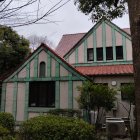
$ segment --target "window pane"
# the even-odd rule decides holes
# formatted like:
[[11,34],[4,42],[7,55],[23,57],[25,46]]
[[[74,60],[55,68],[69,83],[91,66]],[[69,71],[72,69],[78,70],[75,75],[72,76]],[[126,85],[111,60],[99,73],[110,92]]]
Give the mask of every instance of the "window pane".
[[116,46],[116,59],[123,59],[123,47],[121,46]]
[[41,62],[40,65],[40,70],[39,77],[45,77],[45,62]]
[[103,48],[98,48],[96,49],[97,51],[97,59],[98,61],[102,61],[103,59]]
[[87,61],[93,61],[94,60],[93,53],[93,48],[89,48],[88,50],[87,48]]
[[49,81],[51,82],[30,82],[29,89],[29,106],[32,107],[55,107],[55,82],[53,81]]
[[106,60],[113,60],[113,48],[111,47],[106,47]]
[[[121,83],[121,99],[124,100],[129,100],[131,95],[130,96],[130,92],[134,92],[134,84],[132,83]],[[133,98],[133,97],[132,96],[132,98]]]

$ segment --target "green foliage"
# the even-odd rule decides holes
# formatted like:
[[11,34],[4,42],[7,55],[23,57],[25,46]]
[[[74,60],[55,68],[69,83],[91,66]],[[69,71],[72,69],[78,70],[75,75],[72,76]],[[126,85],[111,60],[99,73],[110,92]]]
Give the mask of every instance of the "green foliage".
[[[9,133],[12,134],[13,134],[14,130],[14,128],[15,122],[13,117],[10,113],[2,112],[0,114],[0,125],[5,129],[4,132],[7,128],[7,131],[11,132]],[[7,133],[8,133],[9,132],[7,132]]]
[[94,84],[88,81],[86,81],[86,83],[85,81],[81,87],[78,87],[78,89],[81,93],[79,99],[78,97],[78,102],[80,106],[80,108],[85,109],[93,110],[97,110],[101,108],[102,106],[107,111],[111,110],[114,106],[114,101],[116,100],[115,95],[116,95],[116,91],[115,90],[110,88],[107,86],[106,86],[99,84]]
[[14,68],[18,65],[26,58],[30,51],[29,46],[29,41],[24,38],[19,36],[16,32],[12,30],[12,28],[4,26],[0,26],[0,74],[2,74]]
[[134,85],[133,83],[129,84],[128,84],[121,86],[121,90],[120,88],[121,92],[123,92],[123,94],[127,94],[125,96],[127,97],[127,101],[128,101],[133,104],[134,104],[135,99],[134,92],[135,92]]
[[72,118],[56,116],[48,115],[46,116],[40,116],[32,118],[29,120],[25,121],[22,125],[20,130],[21,134],[21,138],[24,140],[26,139],[27,140],[95,140],[94,134],[95,135],[94,131],[94,127],[85,122],[81,120]]
[[51,110],[48,112],[49,114],[62,116],[71,117],[81,118],[81,111],[80,110],[66,109],[55,109]]
[[91,14],[91,19],[95,22],[100,20],[101,18],[105,17],[110,20],[115,19],[113,18],[123,17],[121,16],[127,12],[127,3],[126,5],[127,0],[75,0],[75,5],[78,5],[78,10],[79,10],[87,15]]

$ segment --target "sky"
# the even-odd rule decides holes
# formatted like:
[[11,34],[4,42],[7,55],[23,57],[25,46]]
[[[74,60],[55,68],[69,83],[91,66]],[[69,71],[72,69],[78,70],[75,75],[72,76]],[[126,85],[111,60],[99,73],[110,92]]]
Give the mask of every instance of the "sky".
[[[70,34],[77,33],[88,32],[94,25],[90,19],[91,18],[87,15],[84,15],[84,14],[77,10],[77,8],[74,4],[73,0],[72,0],[68,3],[51,15],[51,19],[59,22],[54,23],[42,24],[39,25],[39,24],[27,26],[14,28],[18,33],[19,35],[23,35],[26,38],[31,35],[46,36],[47,36],[48,39],[54,43],[54,46],[57,46],[63,34]],[[128,28],[129,26],[129,19],[128,15],[125,15],[121,18],[113,20],[113,24],[114,23],[121,28]]]

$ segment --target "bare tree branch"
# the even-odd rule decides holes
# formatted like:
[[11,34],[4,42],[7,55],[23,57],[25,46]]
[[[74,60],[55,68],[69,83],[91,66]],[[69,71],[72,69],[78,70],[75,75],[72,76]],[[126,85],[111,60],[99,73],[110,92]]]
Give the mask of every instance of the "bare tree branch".
[[49,19],[49,16],[53,13],[54,13],[58,10],[63,6],[69,2],[71,0],[57,0],[52,2],[49,0],[12,0],[0,0],[0,23],[1,25],[5,25],[13,27],[26,26],[26,25],[35,24],[53,23],[56,21],[51,21],[51,19]]

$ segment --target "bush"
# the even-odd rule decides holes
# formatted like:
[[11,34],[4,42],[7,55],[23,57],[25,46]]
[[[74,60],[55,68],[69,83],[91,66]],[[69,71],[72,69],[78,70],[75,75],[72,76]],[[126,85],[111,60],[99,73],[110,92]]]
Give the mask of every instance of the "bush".
[[66,109],[53,109],[55,110],[51,110],[47,113],[54,115],[64,116],[69,117],[81,118],[81,111],[80,110]]
[[23,140],[27,139],[25,140],[95,140],[94,134],[94,127],[90,125],[82,120],[71,118],[59,116],[46,115],[48,116],[40,116],[32,118],[31,119],[24,122],[21,126],[20,131],[21,137]]
[[5,129],[6,128],[10,133],[11,134],[15,133],[14,132],[14,127],[15,123],[14,118],[12,115],[12,114],[4,112],[1,112],[0,115],[0,125]]
[[14,140],[14,138],[10,135],[10,131],[6,128],[4,128],[4,127],[0,125],[0,140]]

